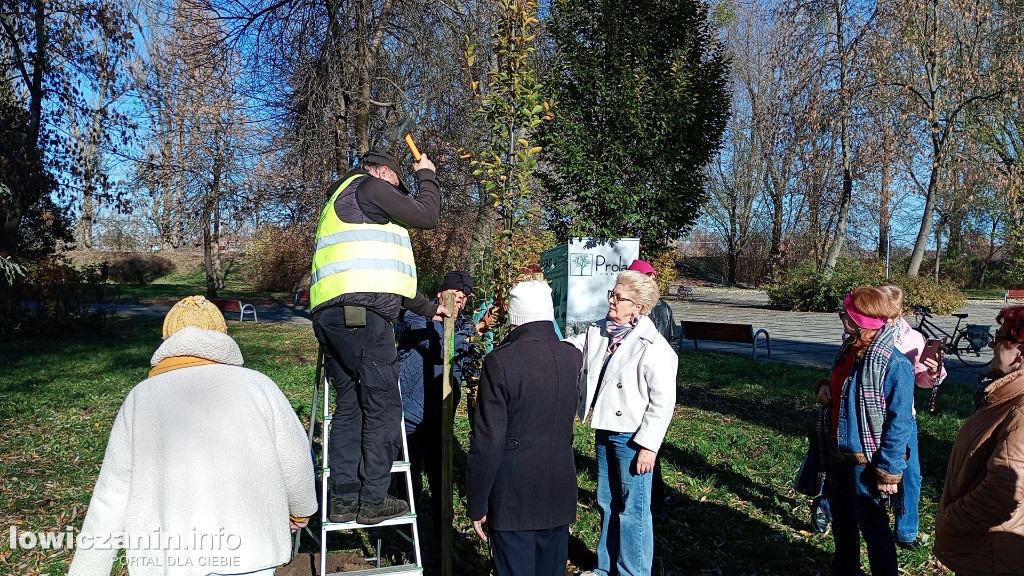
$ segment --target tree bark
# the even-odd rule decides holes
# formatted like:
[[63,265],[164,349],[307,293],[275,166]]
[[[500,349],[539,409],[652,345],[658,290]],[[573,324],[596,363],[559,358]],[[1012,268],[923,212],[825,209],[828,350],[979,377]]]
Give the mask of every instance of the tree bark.
[[843,2],[836,2],[836,35],[837,49],[839,56],[839,90],[840,135],[842,154],[842,186],[836,231],[827,256],[824,267],[826,273],[830,273],[835,267],[842,249],[848,224],[849,211],[852,200],[852,163],[850,139],[850,108],[847,78],[850,54],[848,49],[844,46],[843,17]]
[[881,174],[879,192],[879,226],[877,254],[880,259],[885,258],[890,240],[889,236],[890,232],[889,228],[891,219],[891,214],[890,205],[892,194],[890,190],[891,176],[891,166],[887,159],[883,158],[882,170]]
[[927,188],[925,205],[921,224],[907,270],[907,276],[918,277],[927,245],[928,239],[931,233],[932,221],[936,210],[942,153],[942,140],[936,129],[932,136],[933,153],[932,158],[932,167]]
[[381,11],[371,35],[368,25],[373,2],[366,0],[356,0],[357,35],[358,41],[356,66],[357,70],[357,87],[358,97],[355,102],[356,110],[355,137],[359,156],[362,157],[370,148],[370,140],[368,135],[371,100],[371,75],[376,65],[376,61],[392,6],[393,0],[383,0],[381,7]]

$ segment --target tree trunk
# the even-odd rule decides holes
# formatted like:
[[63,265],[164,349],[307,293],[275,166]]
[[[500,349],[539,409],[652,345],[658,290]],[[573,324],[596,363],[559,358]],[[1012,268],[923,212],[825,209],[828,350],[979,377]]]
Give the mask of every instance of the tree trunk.
[[49,38],[46,27],[46,11],[47,2],[43,0],[35,0],[36,14],[34,19],[36,39],[35,52],[32,56],[32,75],[29,100],[30,123],[28,129],[27,141],[32,148],[39,148],[39,139],[41,132],[41,117],[45,92],[43,86],[44,73],[47,67],[47,46]]
[[830,273],[835,267],[844,243],[848,222],[849,211],[852,200],[852,164],[850,138],[850,110],[847,80],[849,51],[844,47],[843,20],[843,2],[836,2],[836,32],[837,50],[839,54],[839,92],[840,134],[842,153],[842,188],[838,214],[838,221],[834,237],[824,267],[826,273]]
[[[783,216],[783,190],[782,185],[772,174],[767,177],[771,181],[770,194],[772,209],[772,227],[769,256],[770,260],[770,277],[773,282],[779,280],[782,269],[784,257],[782,242]],[[770,166],[767,172],[772,172]]]
[[884,159],[882,168],[880,186],[878,195],[879,199],[879,228],[877,254],[880,259],[885,258],[887,253],[890,239],[889,237],[891,216],[890,205],[892,194],[889,187],[891,180],[891,167],[887,159]]
[[941,235],[942,231],[942,224],[940,220],[940,224],[936,227],[935,234],[936,247],[934,269],[934,279],[936,283],[939,283],[939,279],[941,255],[942,239]]
[[[205,204],[204,233],[208,235],[206,244],[210,254],[206,259],[207,290],[211,290],[215,298],[217,290],[225,288],[220,263],[220,242],[219,219],[220,209],[219,205],[220,187],[224,165],[223,154],[219,141],[214,155],[214,159],[210,192]],[[218,132],[215,136],[216,138],[227,137]],[[212,227],[213,237],[208,238]]]
[[941,145],[939,137],[936,133],[933,137],[933,149],[932,166],[927,189],[925,206],[921,224],[911,256],[906,275],[913,277],[918,276],[927,245],[928,239],[931,233],[932,221],[936,209],[938,192],[938,182],[940,174]]
[[356,0],[357,36],[357,88],[355,137],[359,156],[361,157],[371,148],[368,132],[370,112],[371,76],[376,64],[376,59],[383,37],[383,32],[387,24],[393,0],[383,0],[376,25],[371,35],[368,25],[373,5],[370,0]]
[[219,177],[215,179],[215,185],[216,189],[213,193],[214,198],[213,221],[213,239],[217,248],[212,255],[214,279],[217,289],[224,289],[224,278],[221,264],[220,249],[221,244],[220,225],[220,214],[221,212],[219,198]]
[[216,283],[212,274],[213,266],[213,258],[211,250],[212,243],[210,222],[212,211],[212,199],[208,196],[203,203],[202,216],[201,220],[203,228],[203,242],[204,266],[206,273],[206,296],[209,298],[215,298],[218,296]]
[[[345,40],[345,34],[339,21],[339,10],[345,0],[327,0],[326,4],[328,13],[328,35],[330,39],[330,47],[329,51],[332,55],[332,61],[327,73],[332,77],[344,78],[343,68],[348,59],[345,56],[343,48]],[[349,170],[349,154],[350,144],[348,136],[348,114],[346,102],[346,93],[342,91],[334,102],[341,108],[335,112],[335,148],[334,152],[336,177],[339,178]]]
[[[943,157],[944,131],[940,129],[941,108],[937,75],[937,50],[931,48],[926,56],[925,65],[928,79],[929,107],[928,117],[932,123],[931,132],[932,153],[929,180],[926,192],[926,201],[922,221],[908,265],[907,276],[918,277],[925,252],[936,208],[940,173]],[[937,1],[932,1],[929,6],[931,23],[927,32],[928,47],[933,47],[938,33],[938,18]]]

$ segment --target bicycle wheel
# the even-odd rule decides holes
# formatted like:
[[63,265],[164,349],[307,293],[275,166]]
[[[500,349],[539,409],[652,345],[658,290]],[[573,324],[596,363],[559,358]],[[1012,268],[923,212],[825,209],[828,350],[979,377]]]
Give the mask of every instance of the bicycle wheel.
[[955,354],[965,365],[972,367],[982,367],[987,365],[993,360],[993,351],[989,344],[991,340],[991,335],[987,335],[988,339],[980,349],[976,349],[965,332],[961,332],[953,342],[952,346]]

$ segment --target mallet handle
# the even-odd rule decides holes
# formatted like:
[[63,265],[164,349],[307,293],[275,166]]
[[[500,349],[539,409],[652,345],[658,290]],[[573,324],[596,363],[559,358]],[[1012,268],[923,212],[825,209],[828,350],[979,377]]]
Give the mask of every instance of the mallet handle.
[[408,146],[413,156],[414,161],[419,161],[421,156],[419,151],[412,138],[411,134],[407,134],[404,136],[404,140]]

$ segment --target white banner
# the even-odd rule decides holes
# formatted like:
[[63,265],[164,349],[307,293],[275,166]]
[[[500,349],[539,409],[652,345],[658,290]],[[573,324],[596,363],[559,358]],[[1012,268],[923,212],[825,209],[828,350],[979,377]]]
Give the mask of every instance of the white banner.
[[607,291],[613,289],[619,272],[626,270],[639,255],[639,239],[621,239],[613,241],[603,241],[587,238],[574,238],[570,242],[545,251],[541,256],[541,268],[552,287],[556,321],[566,337],[581,332],[592,322],[606,316],[608,309]]

